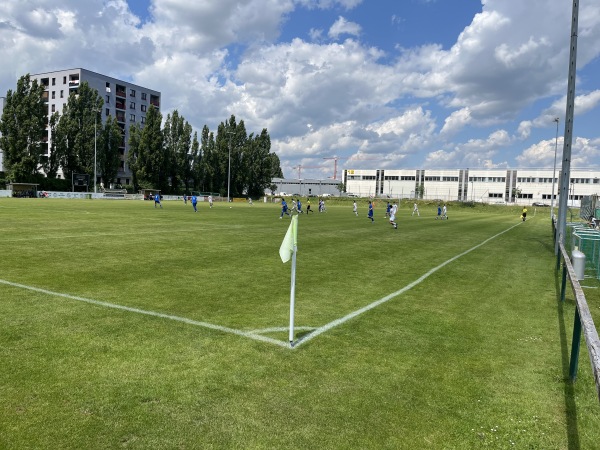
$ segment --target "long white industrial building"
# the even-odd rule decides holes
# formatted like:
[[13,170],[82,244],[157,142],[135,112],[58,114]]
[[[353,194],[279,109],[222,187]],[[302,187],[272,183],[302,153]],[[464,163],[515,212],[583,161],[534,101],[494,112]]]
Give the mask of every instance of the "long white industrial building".
[[[343,181],[347,193],[364,197],[417,198],[446,201],[471,201],[489,203],[542,203],[550,205],[554,194],[554,204],[557,204],[559,189],[560,167],[554,175],[554,169],[403,169],[395,170],[373,169],[369,170],[347,169],[343,171]],[[576,204],[584,196],[600,193],[600,170],[582,169],[571,169],[569,192],[570,204]]]

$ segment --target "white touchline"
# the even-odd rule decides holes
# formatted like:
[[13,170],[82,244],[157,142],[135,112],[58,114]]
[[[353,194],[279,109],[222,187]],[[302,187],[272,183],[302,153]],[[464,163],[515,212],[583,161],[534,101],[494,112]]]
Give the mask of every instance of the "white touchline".
[[488,242],[509,231],[523,222],[518,223],[499,233],[489,238],[477,245],[453,257],[430,270],[419,278],[401,289],[382,298],[341,318],[335,320],[299,338],[294,344],[293,348],[296,348],[321,334],[350,320],[404,293],[419,284],[431,275],[440,269],[459,258],[484,245]]
[[273,344],[289,349],[289,343],[250,332],[246,332],[205,322],[196,321],[191,319],[130,307],[110,303],[71,295],[11,282],[0,279],[0,284],[4,284],[10,286],[29,290],[49,295],[56,296],[78,301],[100,306],[162,318],[172,320],[219,331]]

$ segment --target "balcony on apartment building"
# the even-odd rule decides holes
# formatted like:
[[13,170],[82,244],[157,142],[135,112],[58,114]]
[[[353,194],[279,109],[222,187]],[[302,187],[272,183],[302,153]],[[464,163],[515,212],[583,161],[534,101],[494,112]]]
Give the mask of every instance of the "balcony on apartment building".
[[126,108],[125,104],[126,105],[125,101],[120,99],[116,99],[115,104],[115,108],[118,109],[125,110]]
[[46,91],[49,87],[49,78],[42,78],[41,80],[40,78],[39,85],[42,86]]
[[49,91],[44,91],[42,94],[42,100],[46,103],[48,102],[49,98]]
[[124,113],[120,111],[116,111],[116,116],[117,122],[121,122],[124,123],[126,122],[125,118],[125,114]]
[[156,108],[160,108],[160,102],[159,97],[160,96],[152,95],[150,97],[150,104],[156,107]]
[[75,75],[69,75],[69,89],[75,89],[79,87],[80,82],[79,75],[77,74]]
[[117,97],[121,97],[126,98],[126,90],[125,86],[117,85],[116,86],[116,90],[115,94]]

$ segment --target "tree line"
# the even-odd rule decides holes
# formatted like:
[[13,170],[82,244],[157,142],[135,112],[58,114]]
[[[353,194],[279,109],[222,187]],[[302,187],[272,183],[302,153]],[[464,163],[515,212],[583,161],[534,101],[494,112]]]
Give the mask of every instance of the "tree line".
[[[147,111],[144,125],[137,123],[130,125],[126,161],[122,162],[125,130],[115,117],[109,116],[102,122],[103,100],[96,90],[83,81],[76,92],[71,92],[62,112],[53,112],[49,117],[44,97],[45,88],[27,74],[18,80],[16,89],[7,92],[4,108],[0,121],[0,141],[6,180],[18,182],[37,182],[44,189],[52,189],[61,185],[70,191],[72,174],[88,174],[92,180],[96,172],[106,187],[115,182],[121,164],[126,163],[131,171],[131,190],[135,192],[143,188],[159,189],[166,194],[180,194],[194,191],[218,193],[223,195],[259,197],[271,186],[272,177],[282,177],[279,158],[271,149],[270,137],[266,129],[257,134],[247,132],[243,119],[237,122],[234,115],[220,123],[215,133],[205,125],[200,136],[177,110],[167,114],[163,124],[163,115],[151,104]],[[64,179],[57,178],[61,170]]]

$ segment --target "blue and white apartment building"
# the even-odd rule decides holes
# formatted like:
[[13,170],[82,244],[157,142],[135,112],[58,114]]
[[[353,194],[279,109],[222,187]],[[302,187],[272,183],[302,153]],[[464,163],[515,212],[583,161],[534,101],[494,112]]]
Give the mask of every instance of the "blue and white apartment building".
[[[550,205],[554,194],[554,205],[558,201],[560,166],[553,177],[554,169],[386,169],[343,169],[343,181],[347,193],[357,195],[361,197],[420,198],[431,200],[452,201],[471,201],[489,203],[517,203],[524,204],[541,203]],[[569,204],[577,206],[582,197],[594,194],[600,194],[600,170],[570,168]]]

